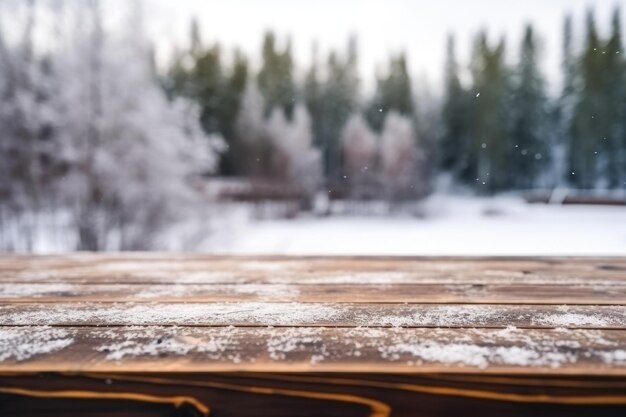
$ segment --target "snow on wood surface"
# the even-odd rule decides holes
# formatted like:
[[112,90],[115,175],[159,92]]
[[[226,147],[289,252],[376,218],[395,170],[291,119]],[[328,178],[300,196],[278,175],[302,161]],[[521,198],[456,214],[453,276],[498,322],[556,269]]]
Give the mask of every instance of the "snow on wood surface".
[[427,305],[401,304],[389,306],[379,304],[315,303],[240,302],[236,303],[165,303],[117,304],[99,303],[16,304],[0,307],[0,325],[127,325],[131,326],[148,325],[223,326],[234,325],[287,326],[449,327],[506,327],[512,325],[518,327],[603,328],[626,328],[626,306],[557,306],[459,305]]
[[37,327],[35,328],[25,328],[0,329],[0,362],[13,360],[18,361],[26,360],[36,355],[40,355],[62,350],[73,343],[73,339],[70,332],[64,329],[44,327]]
[[587,258],[561,257],[530,257],[510,258],[488,257],[455,257],[390,258],[372,257],[229,257],[193,254],[184,256],[170,253],[98,254],[80,253],[60,256],[0,256],[0,282],[23,283],[79,283],[208,284],[264,283],[269,284],[411,284],[453,284],[457,283],[488,284],[547,284],[608,285],[623,284],[626,271],[626,257],[591,257]]
[[268,258],[167,254],[77,254],[68,256],[0,256],[0,369],[4,371],[148,371],[160,368],[175,371],[301,371],[446,372],[463,371],[599,374],[626,374],[626,258]]
[[458,282],[454,284],[399,284],[395,285],[339,284],[316,285],[310,284],[170,284],[108,284],[93,283],[74,285],[70,287],[35,283],[0,283],[0,302],[42,302],[50,303],[87,301],[92,302],[246,302],[258,301],[271,302],[315,302],[319,303],[336,302],[366,303],[483,304],[555,304],[626,305],[626,284],[602,285],[536,285],[462,284]]
[[[0,362],[0,369],[30,369],[29,365],[50,371],[67,368],[89,370],[135,369],[159,362],[166,369],[189,371],[277,369],[299,371],[309,369],[362,368],[387,371],[399,368],[408,371],[431,370],[435,367],[446,369],[463,367],[481,369],[542,368],[553,371],[560,368],[580,372],[581,368],[591,373],[623,371],[626,367],[623,332],[614,331],[557,329],[546,331],[508,327],[504,329],[476,329],[336,328],[292,327],[284,328],[262,327],[224,327],[210,328],[143,326],[116,328],[79,328],[51,329],[46,327],[8,328],[1,331],[2,339],[9,347]],[[79,366],[81,355],[89,356],[90,361]]]

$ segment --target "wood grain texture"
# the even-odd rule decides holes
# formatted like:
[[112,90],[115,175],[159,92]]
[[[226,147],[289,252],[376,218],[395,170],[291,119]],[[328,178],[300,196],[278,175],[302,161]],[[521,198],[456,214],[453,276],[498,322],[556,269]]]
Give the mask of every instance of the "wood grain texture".
[[598,375],[626,375],[626,352],[620,348],[626,345],[626,330],[516,329],[371,328],[257,327],[164,327],[160,326],[118,327],[66,327],[52,328],[48,326],[6,327],[2,330],[0,371],[40,372],[57,371],[113,372],[122,369],[128,372],[163,371],[196,372],[236,372],[240,371],[273,372],[446,372],[516,373]]
[[[622,372],[626,357],[621,331],[626,331],[626,261],[622,258],[351,258],[223,257],[216,255],[140,254],[77,254],[62,256],[0,256],[0,348],[0,364],[6,369],[33,365],[53,370],[108,369],[116,354],[123,357],[123,367],[138,371],[151,369],[153,356],[174,368],[212,371],[216,369],[254,370],[313,369],[318,365],[334,371],[383,370],[390,364],[397,370],[433,372],[445,367],[446,373],[460,364],[489,372],[509,372],[509,368],[531,366],[534,372],[553,373],[555,368],[579,373]],[[487,343],[493,329],[517,340],[518,356],[512,355],[505,336]],[[296,339],[280,342],[300,353],[296,360],[287,360],[293,352],[271,352],[285,347],[278,343],[286,333]],[[65,352],[86,354],[89,360],[63,361]],[[515,364],[504,363],[497,348],[507,349]],[[598,330],[598,341],[607,341],[600,350],[587,336]],[[185,352],[186,361],[173,361],[171,353]],[[112,350],[104,355],[105,336],[111,340]],[[35,348],[21,352],[15,343]],[[370,346],[370,351],[361,351],[360,346]],[[197,340],[204,351],[190,341]],[[307,345],[307,337],[317,341]]]
[[[44,374],[0,377],[0,386],[19,387],[40,394],[36,401],[27,396],[0,394],[0,410],[11,416],[48,416],[53,415],[76,416],[206,416],[202,409],[209,409],[209,415],[240,417],[264,415],[277,416],[296,416],[389,417],[418,416],[422,417],[471,415],[496,416],[526,416],[534,414],[545,416],[622,416],[625,409],[626,390],[615,378],[607,377],[590,378],[582,383],[573,378],[525,377],[509,377],[506,384],[487,375],[476,377],[461,375],[452,380],[449,375],[434,374],[412,375],[379,374],[373,377],[362,374],[215,374],[187,374],[167,373],[143,375],[114,373],[110,374]],[[57,393],[59,389],[103,394],[80,400],[43,396],[46,392]],[[185,401],[175,409],[171,397]],[[125,401],[121,399],[104,401],[108,397],[127,397]]]
[[571,284],[558,285],[554,284],[539,285],[531,284],[386,284],[333,284],[317,285],[283,284],[143,284],[136,285],[122,284],[82,284],[2,283],[0,287],[0,303],[36,302],[41,303],[65,303],[74,301],[107,302],[240,302],[263,301],[286,302],[340,302],[363,303],[485,304],[612,305],[626,305],[626,284],[601,285]]
[[171,326],[204,327],[217,326],[332,327],[384,327],[505,328],[511,326],[521,328],[626,329],[626,306],[494,305],[397,304],[333,303],[220,302],[212,303],[100,303],[53,303],[49,304],[19,303],[0,305],[0,326]]
[[70,255],[37,257],[13,255],[0,256],[0,282],[85,283],[103,283],[126,284],[130,283],[157,284],[187,283],[206,284],[268,283],[275,284],[528,284],[597,284],[624,283],[626,271],[626,258],[618,257],[596,258],[577,258],[557,257],[551,258],[421,257],[366,258],[344,257],[326,258],[312,257],[235,257],[150,253],[97,254],[80,253]]
[[191,254],[84,254],[45,257],[0,255],[0,416],[259,416],[456,416],[468,413],[485,416],[619,416],[626,415],[626,258],[414,258],[234,257]]

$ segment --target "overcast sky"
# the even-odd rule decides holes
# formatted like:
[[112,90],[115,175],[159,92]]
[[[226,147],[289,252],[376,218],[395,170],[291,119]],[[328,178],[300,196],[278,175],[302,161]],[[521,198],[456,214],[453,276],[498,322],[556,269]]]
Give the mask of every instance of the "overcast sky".
[[291,36],[296,62],[302,66],[310,64],[313,41],[317,41],[323,56],[331,48],[344,48],[350,34],[355,34],[358,39],[361,76],[366,85],[371,85],[376,70],[382,68],[391,54],[404,50],[408,54],[411,72],[415,77],[424,76],[439,89],[444,60],[446,34],[452,31],[456,36],[460,59],[466,63],[473,34],[480,28],[486,28],[492,40],[506,34],[509,55],[514,59],[525,22],[532,22],[543,40],[543,70],[552,79],[558,79],[563,17],[568,12],[574,14],[575,30],[582,36],[584,13],[590,7],[595,8],[597,24],[601,31],[608,31],[611,11],[617,5],[621,6],[623,18],[626,24],[626,0],[345,0],[321,0],[309,1],[287,0],[144,0],[147,5],[148,27],[151,36],[157,39],[161,57],[175,44],[184,45],[188,38],[190,20],[193,16],[200,21],[204,39],[208,42],[218,41],[229,50],[233,47],[239,47],[257,62],[263,34],[267,29],[273,29],[280,38]]

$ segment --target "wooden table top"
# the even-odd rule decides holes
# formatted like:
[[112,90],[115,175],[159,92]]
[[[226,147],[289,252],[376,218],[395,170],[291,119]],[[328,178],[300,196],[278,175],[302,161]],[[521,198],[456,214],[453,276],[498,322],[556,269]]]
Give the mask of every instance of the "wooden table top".
[[228,257],[188,254],[75,254],[63,256],[0,256],[0,373],[45,372],[323,372],[534,374],[557,375],[605,375],[626,376],[626,258],[394,258]]

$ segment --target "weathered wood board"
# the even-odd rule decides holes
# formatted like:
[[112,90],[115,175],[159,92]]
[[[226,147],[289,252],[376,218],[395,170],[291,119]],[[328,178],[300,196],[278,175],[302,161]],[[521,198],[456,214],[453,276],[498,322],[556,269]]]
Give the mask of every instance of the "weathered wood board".
[[484,415],[626,415],[626,258],[327,258],[229,257],[198,254],[75,254],[64,256],[0,256],[0,415],[57,415],[61,408],[66,415],[218,415],[231,416],[257,415],[264,407],[272,411],[262,415],[453,416],[477,406]]

